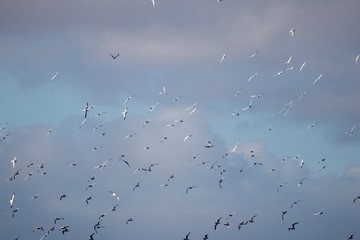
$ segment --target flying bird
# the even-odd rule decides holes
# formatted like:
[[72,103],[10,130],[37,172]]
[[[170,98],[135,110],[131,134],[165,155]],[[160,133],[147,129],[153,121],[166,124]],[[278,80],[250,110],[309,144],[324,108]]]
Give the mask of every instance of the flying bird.
[[10,208],[12,208],[15,202],[15,193],[13,193],[10,200]]
[[298,222],[296,222],[292,224],[291,227],[288,228],[288,231],[293,230],[295,230],[295,226],[300,223]]
[[293,37],[295,32],[295,28],[293,28],[289,30],[289,33],[291,37]]
[[353,199],[353,203],[355,203],[357,199],[360,199],[360,195],[358,196]]
[[283,211],[282,214],[281,218],[282,216],[282,220],[284,220],[284,216],[287,212],[288,211]]
[[222,63],[225,59],[227,57],[227,53],[224,53],[221,58],[220,63]]
[[167,95],[166,87],[164,85],[163,88],[161,92],[159,92],[159,95]]
[[322,79],[320,78],[324,75],[323,74],[322,72],[315,80],[313,83],[314,84],[320,79]]
[[124,121],[125,120],[128,114],[128,109],[126,106],[123,112],[122,113]]
[[299,70],[299,72],[301,72],[305,66],[307,62],[307,60],[305,60],[305,61],[301,66]]
[[221,221],[222,217],[221,217],[219,218],[218,218],[214,225],[214,230],[216,230],[218,225],[222,222]]
[[127,218],[126,224],[128,224],[130,222],[134,221],[132,217],[131,216],[128,220]]
[[346,134],[350,137],[351,137],[355,130],[356,125],[355,125],[351,128],[352,129],[344,134]]
[[124,105],[130,100],[137,95],[132,95],[128,97],[124,100],[123,105]]
[[297,187],[301,187],[299,186],[302,185],[304,180],[307,178],[303,177],[298,184]]
[[189,240],[189,236],[191,232],[189,232],[184,239],[185,240]]
[[186,189],[186,193],[187,195],[188,191],[192,189],[198,187],[194,185],[195,186],[190,186]]
[[57,72],[52,76],[51,80],[55,80],[53,79],[57,78],[59,73]]
[[13,168],[15,168],[15,166],[17,162],[17,157],[15,157],[10,161],[11,163]]
[[113,59],[115,60],[118,56],[119,57],[120,54],[119,53],[115,55],[111,54],[110,55],[112,58]]
[[360,59],[360,55],[358,55],[355,59],[356,65],[358,63]]
[[256,52],[252,54],[249,56],[248,57],[248,58],[252,58],[256,56],[259,52],[260,51],[256,51]]
[[155,8],[156,3],[155,0],[150,0],[152,4],[153,7]]
[[136,188],[140,187],[140,183],[143,181],[139,181],[133,188],[133,190],[134,192]]
[[287,65],[285,64],[290,64],[290,63],[292,59],[292,55],[291,55],[288,60],[283,64]]
[[93,106],[89,106],[88,102],[87,102],[83,110],[84,114],[84,119],[86,119],[88,114],[88,111],[93,108],[95,107]]
[[67,194],[64,194],[60,196],[60,201],[61,201],[68,196],[65,195]]
[[317,212],[313,214],[314,216],[319,215],[323,215],[324,211],[324,208],[322,208],[321,211]]
[[116,197],[119,202],[120,198],[119,196],[116,192],[110,191],[107,192],[111,193],[112,196]]
[[351,234],[348,238],[348,240],[354,239],[355,232]]
[[110,209],[112,211],[116,211],[116,208],[120,205],[118,204],[117,204]]

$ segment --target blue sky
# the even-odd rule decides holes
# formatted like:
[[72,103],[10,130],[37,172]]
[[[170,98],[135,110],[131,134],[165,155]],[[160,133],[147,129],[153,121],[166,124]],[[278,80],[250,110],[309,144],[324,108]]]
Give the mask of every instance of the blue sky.
[[[149,0],[93,1],[18,1],[3,2],[0,11],[0,107],[1,111],[0,150],[2,159],[0,170],[0,239],[89,239],[101,214],[105,214],[93,239],[104,239],[116,237],[127,239],[182,239],[190,232],[189,239],[201,239],[208,233],[209,239],[266,238],[271,235],[279,239],[346,239],[359,228],[360,200],[352,202],[360,194],[359,127],[359,90],[360,62],[354,61],[360,53],[358,1],[266,1],[173,1],[156,1],[155,8]],[[87,102],[91,108],[84,124],[84,107]],[[238,229],[239,223],[248,221],[255,215],[254,221]],[[8,204],[14,192],[16,201],[11,209]],[[214,223],[221,217],[221,225],[214,231]],[[129,111],[126,119],[121,115],[126,106]],[[58,230],[63,226],[69,226],[64,235]],[[119,193],[119,202],[109,191]],[[294,222],[299,222],[292,231],[288,230]],[[351,136],[347,134],[354,126],[355,130]],[[295,28],[294,37],[288,32]],[[55,224],[56,217],[64,218]],[[10,161],[16,157],[15,167]],[[214,147],[207,148],[208,140]],[[115,60],[110,56],[120,54]],[[287,211],[282,221],[281,213]],[[160,94],[165,86],[166,94]],[[116,211],[110,211],[118,203]],[[62,194],[68,196],[60,201]],[[123,104],[128,96],[133,97]],[[131,217],[135,220],[126,224]],[[41,226],[45,231],[35,229]]]

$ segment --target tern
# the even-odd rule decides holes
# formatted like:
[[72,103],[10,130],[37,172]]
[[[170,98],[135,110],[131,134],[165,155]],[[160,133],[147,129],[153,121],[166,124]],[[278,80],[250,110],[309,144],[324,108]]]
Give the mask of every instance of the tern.
[[282,220],[284,220],[284,216],[287,212],[288,211],[283,211],[282,214]]
[[314,216],[319,215],[323,215],[324,211],[324,208],[322,208],[320,212],[317,212],[313,214]]
[[152,4],[153,7],[155,8],[156,3],[155,0],[150,0]]
[[360,55],[358,55],[359,56],[356,56],[355,61],[356,65],[358,63],[360,59]]
[[189,232],[184,239],[185,240],[189,240],[189,236],[191,232]]
[[358,196],[353,199],[353,203],[355,203],[357,199],[360,199],[360,195]]
[[299,186],[302,185],[304,180],[307,178],[303,177],[298,184],[297,187],[301,187]]
[[238,146],[238,141],[236,144],[230,152],[230,153],[234,153],[236,150]]
[[258,73],[256,73],[252,75],[248,80],[249,81],[250,81],[258,75]]
[[93,108],[94,108],[94,106],[90,106],[90,108],[88,103],[89,102],[87,102],[83,110],[84,114],[84,119],[86,119],[88,114],[88,111]]
[[166,87],[164,85],[163,88],[161,92],[159,92],[159,95],[167,95]]
[[354,125],[351,129],[350,131],[346,132],[346,134],[350,137],[351,137],[355,130],[356,125]]
[[347,239],[349,240],[354,239],[355,232],[351,234]]
[[292,59],[292,55],[291,55],[288,60],[284,63],[284,65],[289,64],[290,64],[290,63]]
[[128,224],[130,222],[134,221],[132,217],[131,216],[128,220],[127,218],[126,224]]
[[248,106],[242,109],[243,110],[251,109],[252,105],[253,98],[251,96],[250,101],[250,102]]
[[252,58],[256,56],[259,52],[260,51],[256,51],[256,52],[252,54],[249,56],[248,57],[248,58]]
[[195,186],[190,186],[186,189],[186,193],[187,195],[188,191],[192,189],[198,187],[194,185]]

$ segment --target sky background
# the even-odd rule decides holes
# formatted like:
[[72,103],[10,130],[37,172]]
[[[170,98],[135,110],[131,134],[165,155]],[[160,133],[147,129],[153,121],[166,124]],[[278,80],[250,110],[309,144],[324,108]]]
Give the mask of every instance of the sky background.
[[[210,239],[310,239],[346,239],[355,232],[354,239],[360,238],[360,200],[353,201],[360,193],[359,127],[360,121],[360,62],[354,61],[360,53],[359,0],[295,1],[182,0],[157,0],[154,8],[149,0],[60,1],[50,0],[15,0],[0,2],[0,127],[0,177],[0,239],[89,239],[100,216],[105,214],[93,239],[183,239],[190,232],[189,239],[201,239],[207,234]],[[85,124],[83,110],[86,103],[91,106]],[[16,201],[11,209],[9,201],[14,192]],[[59,228],[68,226],[69,231],[62,235]],[[129,111],[126,119],[121,115],[126,106]],[[256,215],[254,222],[238,227]],[[214,224],[221,216],[220,225],[214,231]],[[299,222],[292,231],[287,230],[294,222]],[[108,191],[115,191],[119,196],[119,200]],[[206,149],[208,140],[215,146]],[[165,85],[166,94],[159,94]],[[10,161],[16,157],[15,168]],[[288,31],[295,28],[293,37]],[[64,218],[55,224],[56,217]],[[353,135],[348,134],[354,125]],[[115,60],[110,56],[120,54]],[[282,211],[287,211],[282,221]],[[118,203],[116,211],[110,211]],[[62,194],[68,196],[60,201]],[[35,229],[41,226],[45,231]]]

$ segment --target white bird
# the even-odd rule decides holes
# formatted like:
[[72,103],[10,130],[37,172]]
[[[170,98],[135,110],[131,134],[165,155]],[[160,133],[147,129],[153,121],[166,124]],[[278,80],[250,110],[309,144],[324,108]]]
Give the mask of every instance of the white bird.
[[88,114],[88,111],[93,108],[94,108],[94,106],[90,106],[90,108],[88,103],[89,102],[87,102],[83,110],[84,114],[84,119],[86,119]]
[[159,92],[159,95],[167,95],[166,87],[164,85],[163,88],[161,92]]
[[318,76],[318,78],[312,83],[315,84],[323,75],[323,73]]
[[256,51],[256,52],[252,54],[247,58],[252,58],[256,56],[259,52],[260,51]]
[[346,134],[350,137],[351,137],[355,130],[356,125],[355,124],[349,132],[346,132]]
[[304,160],[302,158],[300,162],[300,167],[302,168],[304,165]]
[[112,194],[112,196],[117,198],[118,202],[120,199],[119,195],[115,192],[111,191],[107,191]]
[[360,55],[358,55],[355,60],[356,64],[357,64],[360,59]]
[[289,33],[291,37],[293,37],[295,32],[295,28],[291,28],[293,29],[289,30]]
[[125,120],[128,114],[128,109],[126,106],[123,112],[122,113],[124,121]]
[[306,94],[306,92],[304,92],[299,96],[298,101],[300,101],[302,97],[304,97]]
[[316,126],[314,125],[316,125],[320,122],[317,122],[313,123],[309,125],[308,125],[306,129],[312,128]]
[[12,208],[15,202],[15,193],[13,193],[10,200],[10,208]]
[[301,72],[305,66],[307,62],[307,59],[301,66],[299,70],[299,72]]
[[220,61],[221,64],[225,59],[227,55],[227,53],[224,53],[222,56],[221,60]]
[[321,211],[317,212],[313,214],[314,216],[318,215],[322,215],[324,212],[324,208],[322,208]]
[[273,76],[274,79],[276,76],[280,76],[284,71],[285,70],[282,70],[280,71]]
[[303,183],[303,181],[307,178],[303,177],[298,184],[297,187],[300,187]]
[[151,106],[148,108],[148,112],[152,112],[156,107],[157,105],[158,107],[159,103],[158,101],[156,104]]
[[251,96],[250,101],[250,102],[248,106],[242,109],[242,110],[246,110],[251,108],[252,107],[252,103],[253,99]]
[[287,65],[285,64],[290,64],[291,60],[292,60],[292,56],[290,56],[288,60],[283,64]]
[[187,135],[184,139],[183,141],[185,142],[186,141],[191,137],[194,135],[191,134],[189,135]]
[[56,72],[54,76],[53,74],[53,77],[50,79],[53,80],[58,77],[58,74],[60,73]]
[[10,162],[12,163],[12,166],[14,169],[17,161],[17,157],[14,157]]
[[250,81],[258,75],[258,73],[256,73],[252,75],[248,80],[249,81]]
[[155,0],[151,0],[153,8],[154,6],[154,9],[156,4]]
[[238,146],[238,141],[236,144],[230,152],[230,153],[234,153],[236,150]]
[[197,102],[195,103],[191,106],[186,109],[185,110],[185,111],[189,111],[191,109],[195,109],[197,106]]
[[127,97],[123,103],[124,106],[130,99],[131,99],[137,95],[132,95],[128,97]]

